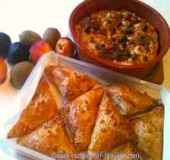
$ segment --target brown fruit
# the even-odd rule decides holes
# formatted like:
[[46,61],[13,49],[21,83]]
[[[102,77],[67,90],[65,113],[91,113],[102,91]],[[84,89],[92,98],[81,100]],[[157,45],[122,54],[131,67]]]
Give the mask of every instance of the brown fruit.
[[31,45],[40,40],[41,40],[41,39],[40,35],[33,31],[27,30],[25,31],[23,31],[19,36],[20,42],[26,45],[32,46]]
[[5,80],[7,76],[7,65],[4,59],[2,58],[0,58],[0,84],[2,84]]
[[27,61],[23,61],[23,62],[18,63],[13,67],[11,71],[11,75],[10,79],[11,83],[12,84],[14,88],[20,89],[23,85],[25,81],[31,72],[33,68],[33,64]]
[[55,47],[57,42],[61,36],[59,31],[57,30],[59,29],[53,28],[47,28],[44,33],[43,35],[43,39],[47,42],[49,43],[53,50],[54,49],[55,51]]

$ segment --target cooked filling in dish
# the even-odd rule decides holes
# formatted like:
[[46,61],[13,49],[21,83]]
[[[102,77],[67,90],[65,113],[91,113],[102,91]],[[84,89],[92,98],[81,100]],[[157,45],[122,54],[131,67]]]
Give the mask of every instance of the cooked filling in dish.
[[125,64],[137,64],[146,63],[153,60],[157,56],[159,44],[158,39],[158,34],[155,28],[143,18],[139,17],[134,13],[129,11],[124,10],[120,11],[110,10],[104,10],[93,13],[89,16],[82,19],[76,26],[76,32],[81,45],[85,46],[91,55],[92,56],[104,59],[110,61],[119,62]]

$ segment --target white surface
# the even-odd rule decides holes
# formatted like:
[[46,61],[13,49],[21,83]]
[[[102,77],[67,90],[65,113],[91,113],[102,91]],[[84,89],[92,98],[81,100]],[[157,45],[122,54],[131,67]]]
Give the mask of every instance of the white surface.
[[[0,0],[0,31],[6,32],[11,36],[13,41],[18,39],[18,35],[21,31],[30,29],[42,34],[44,30],[48,27],[57,27],[61,31],[62,35],[66,35],[68,32],[68,19],[70,14],[72,10],[81,0],[24,0]],[[6,83],[0,86],[0,128],[2,123],[8,119],[17,109],[17,105],[18,101],[16,101],[16,91],[9,86],[7,81]],[[170,24],[170,14],[169,10],[170,2],[169,0],[143,0],[154,7],[161,12],[161,13]],[[7,155],[4,155],[0,150],[0,160],[8,160]]]

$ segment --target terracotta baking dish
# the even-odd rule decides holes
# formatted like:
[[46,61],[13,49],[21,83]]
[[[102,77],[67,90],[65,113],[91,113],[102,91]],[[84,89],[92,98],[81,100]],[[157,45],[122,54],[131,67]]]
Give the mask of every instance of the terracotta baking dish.
[[[170,31],[168,25],[162,16],[155,10],[149,6],[142,2],[135,0],[87,0],[78,5],[73,11],[70,17],[69,26],[70,24],[70,29],[72,36],[76,43],[78,47],[80,56],[82,59],[108,68],[113,70],[138,77],[143,78],[149,74],[155,66],[156,65],[161,61],[163,57],[167,52],[170,45]],[[154,60],[144,64],[132,65],[134,64],[128,65],[121,64],[117,62],[111,63],[106,63],[108,62],[98,57],[94,57],[86,48],[86,46],[80,45],[80,43],[75,31],[75,25],[84,17],[96,11],[102,10],[104,9],[112,9],[116,10],[125,9],[134,12],[139,16],[144,18],[149,22],[156,28],[159,35],[159,42],[160,44],[158,53]]]

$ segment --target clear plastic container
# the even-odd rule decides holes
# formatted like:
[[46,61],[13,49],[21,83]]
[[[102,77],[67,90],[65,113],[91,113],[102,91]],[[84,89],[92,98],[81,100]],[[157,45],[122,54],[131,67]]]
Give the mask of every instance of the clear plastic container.
[[17,120],[18,119],[21,112],[24,108],[29,102],[34,94],[35,91],[45,67],[49,64],[54,63],[64,64],[64,65],[73,67],[74,68],[79,71],[89,75],[101,82],[102,84],[107,85],[108,85],[114,82],[121,82],[126,83],[129,85],[131,85],[136,88],[143,92],[147,92],[150,96],[159,100],[163,103],[165,108],[164,123],[164,132],[163,155],[163,160],[169,160],[170,154],[168,150],[169,149],[170,139],[170,92],[168,91],[163,87],[162,86],[151,83],[141,80],[120,74],[91,64],[73,59],[66,57],[53,53],[49,53],[42,57],[36,65],[33,70],[23,87],[20,91],[16,99],[18,102],[19,107],[20,105],[20,110],[16,111],[16,116],[15,114],[12,118],[11,116],[4,126],[4,136],[3,143],[7,146],[13,149],[17,154],[17,156],[21,156],[28,157],[34,160],[54,160],[54,159],[42,154],[28,148],[22,146],[16,143],[16,139],[6,139],[6,134],[8,131]]

